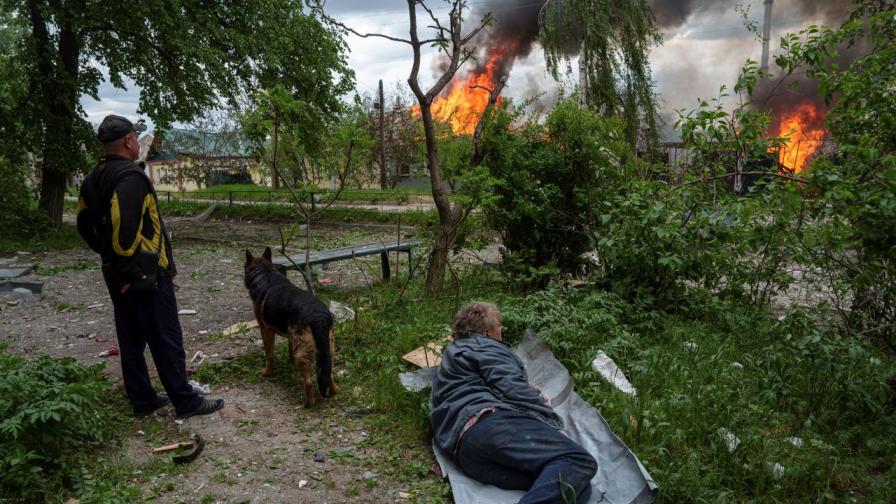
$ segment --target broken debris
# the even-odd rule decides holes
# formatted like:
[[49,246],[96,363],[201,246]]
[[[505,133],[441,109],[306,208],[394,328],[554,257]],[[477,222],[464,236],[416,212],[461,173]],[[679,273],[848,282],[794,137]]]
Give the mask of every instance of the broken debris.
[[399,374],[399,378],[402,385],[408,392],[418,392],[430,387],[438,367],[431,367],[421,369],[415,372],[407,372]]
[[349,320],[353,320],[355,316],[355,311],[347,305],[331,300],[329,306],[329,310],[333,315],[337,323]]
[[223,336],[229,336],[243,331],[249,329],[258,327],[258,322],[255,320],[247,322],[239,322],[223,330],[222,333]]
[[119,355],[119,351],[118,349],[114,347],[110,347],[97,355],[97,357],[106,357],[115,356]]
[[25,275],[29,273],[33,270],[33,266],[8,266],[10,267],[0,268],[0,279],[9,279],[19,277]]
[[43,282],[15,280],[4,280],[0,282],[0,292],[9,292],[21,287],[28,290],[34,294],[38,294],[42,293],[43,286]]
[[729,452],[734,452],[740,443],[740,439],[737,436],[727,429],[721,426],[718,430],[718,434],[722,437],[726,444],[727,448]]
[[618,367],[614,361],[602,351],[599,351],[597,355],[591,363],[592,369],[600,375],[612,385],[623,393],[636,398],[636,390],[630,383],[622,371]]
[[35,297],[33,292],[25,288],[20,287],[12,289],[11,294],[13,298],[18,300],[25,301],[33,300]]
[[188,383],[193,389],[197,393],[201,395],[206,395],[210,394],[211,390],[210,391],[210,386],[206,384],[202,384],[194,380],[189,380]]
[[153,453],[163,453],[183,448],[194,448],[194,441],[187,441],[185,442],[180,442],[162,446],[153,449]]

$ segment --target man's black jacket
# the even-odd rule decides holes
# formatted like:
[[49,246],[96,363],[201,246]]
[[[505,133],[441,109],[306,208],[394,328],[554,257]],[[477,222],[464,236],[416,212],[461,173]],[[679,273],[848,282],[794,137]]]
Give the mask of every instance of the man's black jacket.
[[[159,213],[156,194],[144,171],[131,160],[117,155],[106,155],[82,182],[77,213],[77,230],[93,250],[101,255],[106,283],[111,285],[131,283],[142,278],[143,273],[132,259],[137,250],[159,252],[160,275],[173,277],[176,272],[169,241],[165,237],[164,225]],[[159,240],[163,240],[161,250]]]

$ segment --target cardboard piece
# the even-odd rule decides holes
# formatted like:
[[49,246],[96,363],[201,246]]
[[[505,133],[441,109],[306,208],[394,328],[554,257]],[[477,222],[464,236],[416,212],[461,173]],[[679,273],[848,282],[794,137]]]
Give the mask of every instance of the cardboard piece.
[[435,367],[439,365],[441,361],[441,354],[444,347],[450,338],[446,337],[439,340],[433,340],[424,345],[413,350],[402,356],[404,361],[420,368],[426,368]]

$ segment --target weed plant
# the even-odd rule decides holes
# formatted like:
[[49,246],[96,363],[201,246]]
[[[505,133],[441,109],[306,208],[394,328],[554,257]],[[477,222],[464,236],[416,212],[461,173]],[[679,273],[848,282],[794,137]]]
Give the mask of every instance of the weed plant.
[[69,358],[57,359],[45,355],[31,361],[8,353],[0,347],[0,471],[0,496],[24,502],[62,502],[73,494],[80,496],[82,502],[131,502],[137,495],[136,490],[129,486],[118,465],[104,465],[96,455],[107,452],[106,448],[118,439],[118,431],[123,421],[122,407],[114,404],[109,396],[110,383],[101,376],[102,365],[86,367]]

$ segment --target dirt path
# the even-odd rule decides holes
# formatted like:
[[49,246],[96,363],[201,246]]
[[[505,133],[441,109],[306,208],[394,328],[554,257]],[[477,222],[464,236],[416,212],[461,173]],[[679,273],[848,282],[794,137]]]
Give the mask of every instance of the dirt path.
[[[134,481],[143,487],[144,495],[160,502],[391,502],[401,500],[408,485],[376,470],[385,455],[369,439],[363,418],[353,414],[350,398],[327,400],[312,410],[302,410],[300,394],[279,380],[244,383],[223,379],[222,385],[214,385],[210,396],[224,398],[227,404],[221,413],[177,422],[170,407],[153,417],[132,421],[125,449],[134,466]],[[62,252],[24,254],[0,259],[3,264],[39,264],[37,271],[23,279],[45,282],[43,294],[34,300],[11,303],[4,297],[0,320],[0,338],[13,353],[32,357],[44,353],[57,357],[70,356],[86,364],[106,363],[105,374],[118,384],[121,373],[118,357],[99,357],[100,352],[116,345],[112,309],[94,254],[87,249]],[[280,243],[277,231],[269,225],[211,221],[202,225],[183,220],[170,223],[174,232],[179,308],[197,313],[181,316],[187,360],[200,350],[206,357],[203,365],[234,359],[259,347],[257,330],[223,339],[219,331],[241,320],[252,320],[251,305],[241,279],[245,247],[260,253],[264,245]],[[373,257],[366,261],[342,261],[317,274],[317,281],[350,288],[378,278],[379,258]],[[151,447],[186,439],[193,432],[201,433],[207,443],[203,456],[189,466],[175,466],[165,461],[170,457],[151,454]],[[321,229],[314,234],[314,247],[323,249],[387,237],[374,232]]]

